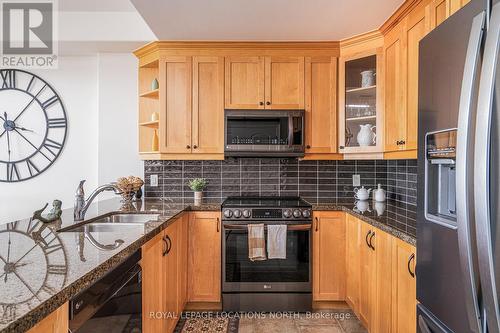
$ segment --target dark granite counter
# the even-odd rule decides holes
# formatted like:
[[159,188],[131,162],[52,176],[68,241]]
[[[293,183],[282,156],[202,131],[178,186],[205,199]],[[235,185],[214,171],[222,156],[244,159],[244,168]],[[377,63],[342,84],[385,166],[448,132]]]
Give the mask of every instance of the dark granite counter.
[[[74,296],[97,280],[169,225],[177,215],[187,210],[220,210],[220,201],[205,202],[198,206],[176,203],[169,200],[154,200],[146,199],[126,208],[122,207],[118,198],[94,203],[87,212],[86,220],[111,212],[126,212],[155,213],[160,214],[159,219],[140,225],[117,227],[111,232],[57,232],[74,224],[72,208],[65,210],[60,221],[48,224],[44,224],[36,220],[22,220],[0,225],[0,263],[3,268],[0,275],[0,332],[24,332]],[[116,244],[120,244],[114,250],[104,249],[102,245]]]
[[[65,210],[59,222],[46,224],[28,219],[0,225],[0,263],[4,268],[0,278],[0,333],[25,331],[115,267],[144,244],[164,229],[183,211],[219,211],[221,207],[221,200],[204,201],[201,205],[196,206],[191,203],[181,203],[174,199],[146,199],[135,203],[130,207],[122,207],[119,199],[106,200],[92,204],[87,213],[86,220],[112,212],[156,213],[160,215],[158,220],[139,225],[117,228],[111,232],[91,232],[91,237],[83,232],[58,232],[58,230],[74,225],[72,209]],[[417,240],[403,228],[407,223],[404,216],[395,212],[396,205],[389,201],[382,203],[369,202],[356,206],[352,199],[343,201],[339,200],[320,201],[313,204],[313,210],[326,210],[345,211],[415,246]],[[101,245],[115,244],[118,239],[119,247],[111,250],[105,249]],[[9,270],[7,263],[11,263]]]
[[330,210],[337,211],[345,211],[366,222],[416,247],[416,239],[413,233],[408,230],[408,225],[413,225],[416,223],[412,218],[400,211],[396,203],[390,200],[383,202],[377,202],[370,200],[362,202],[351,200],[334,200],[329,201],[320,201],[312,205],[314,210],[321,211],[326,211]]

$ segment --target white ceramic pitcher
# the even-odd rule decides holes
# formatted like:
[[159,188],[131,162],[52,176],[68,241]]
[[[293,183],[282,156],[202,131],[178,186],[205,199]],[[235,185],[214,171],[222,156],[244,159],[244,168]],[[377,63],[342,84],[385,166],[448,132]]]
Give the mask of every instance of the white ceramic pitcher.
[[376,134],[373,130],[377,127],[375,125],[367,124],[363,124],[365,125],[360,125],[360,130],[357,135],[357,140],[359,145],[362,146],[367,146],[374,145],[376,142]]

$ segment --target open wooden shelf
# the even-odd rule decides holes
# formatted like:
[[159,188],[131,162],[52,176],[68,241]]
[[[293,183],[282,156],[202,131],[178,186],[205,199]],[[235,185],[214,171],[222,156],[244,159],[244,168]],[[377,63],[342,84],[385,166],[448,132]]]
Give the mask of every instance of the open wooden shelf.
[[155,90],[148,91],[141,94],[140,93],[140,97],[148,98],[152,98],[157,99],[159,98],[159,89],[155,89]]
[[157,120],[155,121],[151,121],[139,123],[140,126],[148,127],[153,128],[158,128],[159,126],[159,121]]

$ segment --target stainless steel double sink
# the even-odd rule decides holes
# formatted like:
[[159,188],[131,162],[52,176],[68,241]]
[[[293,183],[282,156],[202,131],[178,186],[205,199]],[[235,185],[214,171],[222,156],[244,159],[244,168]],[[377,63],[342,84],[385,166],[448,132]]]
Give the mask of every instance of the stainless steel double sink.
[[111,232],[115,231],[119,228],[126,228],[131,227],[135,228],[140,227],[144,227],[147,222],[156,222],[161,214],[143,213],[110,213],[89,220],[87,221],[60,229],[59,232],[81,232],[85,231],[90,232]]

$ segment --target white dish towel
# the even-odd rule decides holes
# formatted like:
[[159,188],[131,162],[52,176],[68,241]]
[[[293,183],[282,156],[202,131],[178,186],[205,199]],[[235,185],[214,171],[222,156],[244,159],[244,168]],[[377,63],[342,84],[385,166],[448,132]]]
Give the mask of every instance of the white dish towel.
[[267,245],[268,259],[286,259],[286,252],[287,230],[287,225],[268,225],[267,241]]
[[257,261],[266,260],[265,245],[265,239],[264,224],[250,224],[247,226],[248,230],[248,256],[251,261]]

